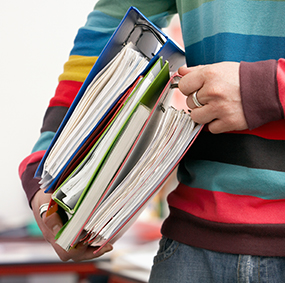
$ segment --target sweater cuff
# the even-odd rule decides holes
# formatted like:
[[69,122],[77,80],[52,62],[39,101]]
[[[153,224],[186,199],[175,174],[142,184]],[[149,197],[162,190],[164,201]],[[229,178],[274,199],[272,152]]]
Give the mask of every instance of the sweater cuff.
[[240,62],[240,90],[244,113],[249,129],[253,129],[272,121],[283,119],[284,114],[283,113],[282,107],[278,98],[278,89],[276,77],[277,67],[277,60],[266,60],[268,61],[250,62]]
[[28,200],[31,207],[31,201],[36,192],[40,189],[39,180],[40,179],[35,179],[34,176],[36,170],[39,164],[39,162],[35,162],[28,165],[26,169],[23,173],[21,177],[22,185],[26,194]]

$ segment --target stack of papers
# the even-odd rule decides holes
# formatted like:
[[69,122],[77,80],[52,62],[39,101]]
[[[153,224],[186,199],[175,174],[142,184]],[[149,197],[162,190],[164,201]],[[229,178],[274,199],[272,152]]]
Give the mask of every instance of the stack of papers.
[[179,77],[172,72],[185,63],[184,52],[136,9],[131,7],[99,57],[70,108],[38,168],[36,176],[41,177],[40,184],[48,192],[53,192],[48,214],[64,210],[69,218],[56,237],[58,245],[68,250],[82,240],[92,246],[100,246],[99,250],[108,242],[114,243],[136,219],[156,193],[166,181],[198,134],[202,125],[196,125],[191,119],[190,115],[183,110],[178,110],[170,106],[171,97]]

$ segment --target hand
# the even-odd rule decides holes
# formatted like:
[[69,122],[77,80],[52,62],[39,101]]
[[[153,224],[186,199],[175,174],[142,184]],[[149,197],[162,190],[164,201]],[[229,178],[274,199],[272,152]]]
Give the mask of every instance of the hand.
[[[244,114],[241,100],[239,78],[239,63],[233,62],[224,62],[210,65],[204,65],[188,68],[182,67],[178,70],[179,74],[183,76],[180,80],[178,87],[182,93],[187,96],[186,102],[191,111],[191,116],[194,121],[200,124],[208,124],[209,131],[213,133],[220,133],[228,131],[243,130],[247,129],[248,127]],[[192,98],[193,93],[198,90],[197,97],[198,101],[204,106],[201,107],[196,107]]]
[[55,236],[62,226],[61,220],[58,214],[54,213],[46,218],[46,212],[43,213],[42,218],[39,213],[39,207],[45,203],[49,203],[51,198],[51,194],[44,193],[43,189],[40,189],[33,198],[31,203],[35,219],[45,239],[51,244],[61,260],[64,261],[70,260],[77,261],[87,260],[98,257],[102,255],[107,252],[112,250],[112,245],[108,244],[99,251],[98,253],[94,254],[97,248],[86,245],[83,245],[83,243],[78,244],[75,248],[67,252],[55,243]]

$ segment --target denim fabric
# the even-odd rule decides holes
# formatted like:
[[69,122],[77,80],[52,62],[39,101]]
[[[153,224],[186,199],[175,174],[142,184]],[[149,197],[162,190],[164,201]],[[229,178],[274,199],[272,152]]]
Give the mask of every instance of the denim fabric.
[[254,282],[263,283],[285,283],[285,257],[265,257],[245,255],[238,255],[215,252],[207,250],[191,247],[163,237],[160,242],[160,246],[154,261],[150,277],[149,283],[182,283],[187,282],[192,283],[250,283]]

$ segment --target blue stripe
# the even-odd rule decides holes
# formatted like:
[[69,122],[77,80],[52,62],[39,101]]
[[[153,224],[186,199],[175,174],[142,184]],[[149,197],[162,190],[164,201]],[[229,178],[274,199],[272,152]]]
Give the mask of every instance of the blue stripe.
[[[93,10],[89,15],[85,26],[79,30],[75,40],[73,49],[71,51],[70,55],[91,56],[99,56],[104,47],[119,24],[120,20],[112,17],[101,12],[97,10]],[[155,23],[159,27],[166,27],[169,19],[168,13],[163,13],[158,15],[150,17],[150,20]]]
[[[182,18],[182,29],[184,25],[188,30],[183,30],[184,34],[185,46],[188,46],[201,40],[206,37],[211,37],[218,33],[239,33],[247,35],[253,35],[268,36],[281,37],[285,36],[285,23],[285,18],[284,14],[285,10],[285,1],[262,1],[232,0],[226,1],[220,0],[205,3],[198,8],[185,13]],[[199,25],[202,21],[203,25]]]
[[[224,192],[226,193],[251,196],[269,200],[272,199],[285,199],[284,181],[285,177],[285,173],[276,171],[255,169],[239,166],[207,161],[190,161],[187,165],[187,171],[191,172],[191,176],[178,174],[178,177],[180,182],[188,186],[203,189],[210,191]],[[180,174],[184,170],[179,170]]]
[[[88,16],[87,21],[84,27],[85,29],[89,29],[94,31],[96,32],[112,34],[121,21],[121,20],[118,19],[103,13],[97,10],[93,10]],[[150,16],[149,19],[150,21],[160,28],[162,28],[167,27],[167,26],[171,20],[172,16],[167,12],[164,12],[157,15]]]
[[34,146],[32,150],[32,153],[37,151],[46,150],[50,144],[55,134],[55,133],[50,131],[46,131],[41,134],[40,137]]
[[250,62],[263,60],[285,58],[285,38],[274,37],[254,36],[224,33],[218,35],[206,38],[200,42],[187,47],[185,49],[187,56],[187,64],[190,66],[201,64],[207,64],[225,61],[246,61]]
[[111,34],[106,34],[98,32],[91,30],[80,28],[74,42],[74,46],[70,53],[70,55],[91,56],[99,56],[99,55],[111,36]]
[[74,42],[74,46],[71,51],[70,55],[90,56],[99,56],[104,47],[115,30],[120,22],[120,20],[114,18],[103,13],[95,10],[89,14],[86,24],[83,28],[80,28]]

